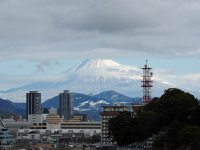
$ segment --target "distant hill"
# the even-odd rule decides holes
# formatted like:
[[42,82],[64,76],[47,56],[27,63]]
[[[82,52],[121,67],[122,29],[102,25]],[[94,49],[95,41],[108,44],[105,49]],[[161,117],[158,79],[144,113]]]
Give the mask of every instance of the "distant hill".
[[[74,113],[83,113],[88,114],[88,116],[89,120],[93,120],[98,121],[100,120],[99,113],[101,111],[101,107],[102,105],[106,105],[110,104],[105,101],[99,101],[101,100],[92,96],[87,95],[79,93],[71,93],[73,94],[74,106]],[[42,104],[42,108],[48,108],[52,107],[57,108],[59,107],[59,96],[56,96],[48,100],[43,103]]]
[[0,98],[0,115],[4,115],[9,113],[13,113],[20,114],[24,117],[25,117],[25,112],[26,114],[25,110],[26,104],[24,103],[13,103],[13,102],[9,100],[5,100]]
[[[74,103],[74,113],[85,113],[89,115],[89,119],[99,121],[100,119],[99,113],[102,111],[102,106],[113,105],[117,105],[117,103],[120,103],[120,105],[128,106],[132,103],[142,103],[142,99],[140,98],[131,98],[124,95],[116,92],[114,91],[106,91],[104,92],[103,92],[93,96],[79,93],[73,93]],[[43,108],[48,108],[52,107],[57,108],[59,107],[59,97],[57,96],[54,97],[44,102],[42,105]]]
[[[121,105],[133,103],[142,103],[142,99],[140,98],[132,98],[116,92],[114,91],[107,91],[103,92],[93,96],[89,95],[87,95],[79,93],[71,93],[73,94],[74,104],[75,110],[78,106],[78,108],[86,109],[90,108],[88,107],[90,106],[85,104],[91,102],[100,104],[101,103],[106,105],[110,104],[111,105],[115,105],[119,102]],[[44,108],[48,108],[52,107],[57,108],[59,107],[59,96],[52,97],[54,98],[49,99],[42,103],[42,107]],[[92,106],[97,104],[91,104]]]
[[106,91],[101,93],[93,96],[95,97],[95,98],[108,100],[110,102],[116,102],[114,103],[119,102],[123,102],[121,103],[126,102],[135,103],[139,103],[143,102],[141,100],[141,98],[132,98],[116,92],[114,91]]
[[[120,102],[120,105],[128,106],[132,103],[142,103],[142,99],[140,98],[134,98],[128,97],[122,94],[118,93],[114,91],[106,91],[95,95],[87,95],[79,93],[71,93],[73,94],[74,106],[74,113],[81,113],[88,114],[89,121],[90,120],[100,121],[100,118],[99,114],[102,110],[102,106],[112,105],[116,105]],[[0,114],[9,113],[15,113],[20,114],[24,117],[25,117],[26,109],[26,103],[13,103],[13,102],[9,100],[5,100],[0,98]],[[59,106],[59,98],[60,97],[56,96],[54,97],[49,99],[42,103],[42,108],[52,108],[50,107],[58,108]]]
[[[99,99],[88,95],[87,95],[79,93],[72,93],[73,95],[74,103],[74,107],[78,106],[79,104],[84,102],[88,100],[96,101]],[[49,99],[42,103],[42,107],[44,108],[48,108],[53,107],[58,108],[59,106],[59,96],[55,96],[55,97]]]

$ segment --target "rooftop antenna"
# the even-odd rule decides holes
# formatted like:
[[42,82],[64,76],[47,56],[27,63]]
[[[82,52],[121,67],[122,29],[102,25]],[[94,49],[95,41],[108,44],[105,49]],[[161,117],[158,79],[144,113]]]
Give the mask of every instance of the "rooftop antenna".
[[145,64],[143,69],[142,67],[143,71],[143,80],[140,82],[142,82],[142,86],[140,87],[143,87],[143,103],[144,105],[149,103],[149,102],[151,99],[151,87],[153,87],[151,77],[153,76],[153,72],[151,72],[151,69],[153,68],[148,67],[148,60],[146,60],[146,64]]

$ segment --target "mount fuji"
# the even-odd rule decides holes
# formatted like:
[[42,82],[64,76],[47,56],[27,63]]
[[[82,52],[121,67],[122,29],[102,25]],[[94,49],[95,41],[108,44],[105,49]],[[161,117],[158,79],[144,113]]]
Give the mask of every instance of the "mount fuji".
[[[66,71],[58,75],[56,80],[40,81],[17,88],[12,89],[5,91],[0,91],[0,97],[4,99],[8,99],[17,102],[25,102],[25,94],[29,91],[36,90],[42,93],[42,101],[49,99],[57,95],[65,90],[69,90],[73,92],[76,92],[88,94],[96,94],[105,91],[113,90],[128,96],[133,97],[142,97],[141,78],[142,80],[141,74],[142,76],[142,70],[136,67],[130,66],[122,65],[112,60],[94,59],[87,59],[77,65]],[[154,80],[154,86],[152,90],[152,96],[160,96],[164,90],[174,86],[168,84],[164,82],[157,81],[159,80]]]

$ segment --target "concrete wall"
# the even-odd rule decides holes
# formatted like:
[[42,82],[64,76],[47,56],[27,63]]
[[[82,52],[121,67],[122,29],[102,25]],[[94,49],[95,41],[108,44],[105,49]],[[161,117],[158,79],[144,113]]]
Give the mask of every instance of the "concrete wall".
[[35,123],[37,124],[42,123],[42,115],[40,114],[28,114],[28,123],[31,125]]
[[61,127],[61,123],[55,124],[50,124],[48,122],[46,128],[49,129],[60,129]]

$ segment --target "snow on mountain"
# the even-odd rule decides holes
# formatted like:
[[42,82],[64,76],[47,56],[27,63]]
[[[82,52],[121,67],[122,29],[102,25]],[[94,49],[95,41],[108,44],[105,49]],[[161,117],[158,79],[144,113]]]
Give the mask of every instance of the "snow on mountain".
[[80,107],[82,107],[89,103],[91,101],[87,100],[89,101],[86,101],[82,103],[78,106],[77,105],[78,109]]
[[124,66],[112,60],[93,59],[86,59],[86,60],[77,65],[68,71],[66,72],[83,72],[87,71],[88,72],[93,72],[93,74],[95,70],[107,71],[111,72],[112,71],[116,71],[116,70],[120,71],[124,72],[123,71],[127,72],[131,70],[132,72],[133,70],[136,71],[140,70],[136,67],[128,66]]
[[99,104],[111,104],[104,100],[98,100],[100,101],[96,102],[91,101],[90,104],[91,107],[95,106]]
[[[102,106],[112,105],[116,105],[120,102],[121,105],[123,105],[127,106],[131,103],[142,103],[142,102],[141,98],[132,98],[116,92],[114,91],[105,91],[95,95],[87,95],[79,93],[72,93],[73,95],[74,105],[74,109],[76,113],[80,112],[80,111],[85,113],[96,114],[96,116],[98,116],[97,114],[102,111]],[[42,108],[49,108],[53,107],[58,108],[59,106],[59,96],[56,96],[42,103]],[[115,96],[112,95],[117,95],[117,97]]]
[[[59,75],[58,74],[57,80],[41,81],[35,82],[31,84],[25,85],[22,87],[11,89],[4,92],[0,92],[0,97],[5,99],[9,99],[16,102],[25,102],[25,96],[27,92],[33,90],[37,90],[42,93],[42,102],[57,95],[67,89],[73,92],[78,92],[88,94],[92,93],[93,94],[99,93],[105,91],[113,90],[132,97],[142,97],[141,79],[142,70],[136,67],[130,66],[122,65],[112,60],[92,59],[88,59],[75,66]],[[170,87],[173,87],[172,84],[167,84],[167,82],[157,80],[154,77],[155,83],[154,81],[154,86],[152,89],[152,96],[160,96],[164,90]]]
[[126,83],[130,80],[136,79],[140,79],[141,77],[140,70],[136,67],[127,66],[121,65],[111,60],[92,59],[88,59],[86,60],[67,71],[65,73],[70,79],[73,75],[74,78],[84,80],[81,82],[85,82],[96,83],[108,80],[110,80],[114,81],[123,79],[127,81],[124,82]]
[[111,104],[109,103],[105,100],[100,100],[96,102],[92,101],[93,100],[90,100],[86,101],[82,103],[81,102],[78,106],[74,107],[74,110],[81,111],[95,110],[97,111],[102,108],[100,107],[103,105],[107,105]]
[[78,108],[83,107],[87,104],[89,104],[90,107],[94,107],[99,104],[110,104],[108,102],[104,100],[100,100],[96,102],[89,100],[87,101],[86,101],[82,103],[78,106],[77,105]]

